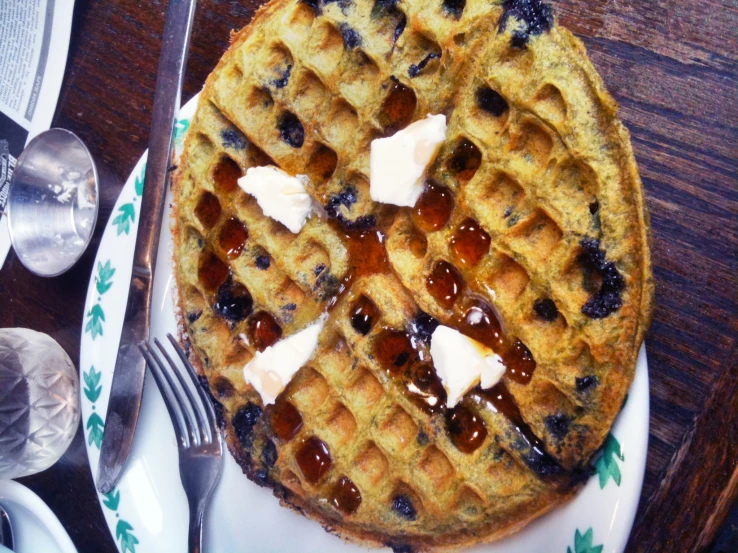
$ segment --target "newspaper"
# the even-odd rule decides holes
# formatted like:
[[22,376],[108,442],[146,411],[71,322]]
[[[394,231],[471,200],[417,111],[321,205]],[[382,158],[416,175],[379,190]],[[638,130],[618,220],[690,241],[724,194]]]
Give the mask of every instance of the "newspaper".
[[[57,102],[66,63],[71,29],[74,0],[0,0],[0,214],[5,210],[8,194],[8,185],[18,157],[28,142],[39,133],[50,128]],[[4,263],[10,247],[7,218],[0,215],[0,269]]]

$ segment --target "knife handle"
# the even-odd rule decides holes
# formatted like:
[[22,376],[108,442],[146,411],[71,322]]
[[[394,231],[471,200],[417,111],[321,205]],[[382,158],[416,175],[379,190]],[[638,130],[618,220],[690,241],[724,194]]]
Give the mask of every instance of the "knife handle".
[[141,270],[148,270],[152,278],[158,247],[158,237],[163,216],[164,201],[171,157],[172,139],[176,115],[180,107],[181,91],[184,75],[196,0],[170,0],[167,7],[163,39],[157,77],[146,167],[139,225],[134,254],[134,268]]

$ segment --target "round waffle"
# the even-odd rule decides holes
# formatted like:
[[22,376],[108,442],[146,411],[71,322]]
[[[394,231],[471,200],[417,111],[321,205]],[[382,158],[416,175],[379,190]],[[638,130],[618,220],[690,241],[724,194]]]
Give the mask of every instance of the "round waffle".
[[[553,22],[550,8],[533,0],[436,0],[272,0],[240,31],[207,82],[189,131],[175,186],[175,270],[185,338],[218,406],[230,450],[251,480],[273,488],[279,498],[347,539],[408,551],[449,550],[506,536],[572,496],[590,473],[589,462],[602,444],[632,381],[636,357],[650,318],[652,297],[647,213],[627,132],[580,42]],[[444,113],[448,119],[447,140],[429,171],[425,190],[414,209],[374,204],[369,197],[370,141],[393,133],[430,113]],[[490,390],[473,389],[455,409],[448,409],[429,354],[430,334],[439,323],[455,328],[495,349],[508,365],[502,382]],[[272,165],[309,177],[308,191],[320,207],[297,235],[264,215],[255,200],[240,190],[236,181],[249,167]],[[267,406],[243,377],[243,368],[257,352],[308,326],[327,310],[328,316],[315,353],[273,405]]]

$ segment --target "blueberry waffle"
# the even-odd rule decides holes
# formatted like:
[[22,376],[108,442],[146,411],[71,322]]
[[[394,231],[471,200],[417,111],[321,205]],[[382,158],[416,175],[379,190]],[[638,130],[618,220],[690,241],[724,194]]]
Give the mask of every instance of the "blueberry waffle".
[[[207,81],[188,134],[175,185],[174,256],[183,338],[214,399],[230,450],[249,478],[273,489],[277,498],[347,539],[402,551],[448,551],[510,535],[576,493],[624,400],[650,315],[653,294],[645,203],[628,136],[581,43],[554,22],[550,7],[533,0],[300,0],[273,0],[259,10],[250,25],[232,36],[233,43]],[[412,209],[371,202],[369,154],[372,140],[391,135],[429,114],[447,115],[446,141],[426,174],[425,190]],[[501,382],[489,389],[474,388],[452,409],[430,355],[430,338],[439,323],[456,329],[498,352],[507,367]],[[254,198],[241,190],[237,181],[249,168],[275,164],[290,175],[304,175],[316,210],[298,234],[266,216]],[[312,324],[322,316],[326,318],[315,353],[269,406],[244,378],[244,366],[266,349]]]

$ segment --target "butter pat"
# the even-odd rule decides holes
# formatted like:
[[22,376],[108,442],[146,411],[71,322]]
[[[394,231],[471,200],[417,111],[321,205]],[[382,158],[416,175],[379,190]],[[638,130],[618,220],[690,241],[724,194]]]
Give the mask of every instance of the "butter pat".
[[401,206],[413,207],[423,190],[423,176],[428,166],[436,156],[446,136],[446,116],[441,115],[429,115],[426,119],[418,121],[399,131],[390,137],[372,140],[370,158],[370,195],[373,201]]
[[238,180],[239,186],[247,193],[255,197],[264,214],[269,217],[283,224],[293,233],[299,233],[312,209],[312,199],[306,191],[304,184],[307,180],[307,176],[301,175],[294,177],[274,166],[250,167],[244,176]]
[[447,393],[447,405],[450,409],[455,406],[469,390],[478,384],[485,389],[490,388],[498,383],[505,371],[505,367],[501,358],[490,349],[455,330],[440,324],[431,336],[431,345],[430,349],[435,369]]
[[284,389],[298,370],[309,360],[317,346],[318,338],[323,326],[325,318],[321,317],[319,321],[267,348],[262,352],[257,351],[254,358],[243,368],[245,381],[252,385],[261,396],[265,405],[273,404],[278,396]]

